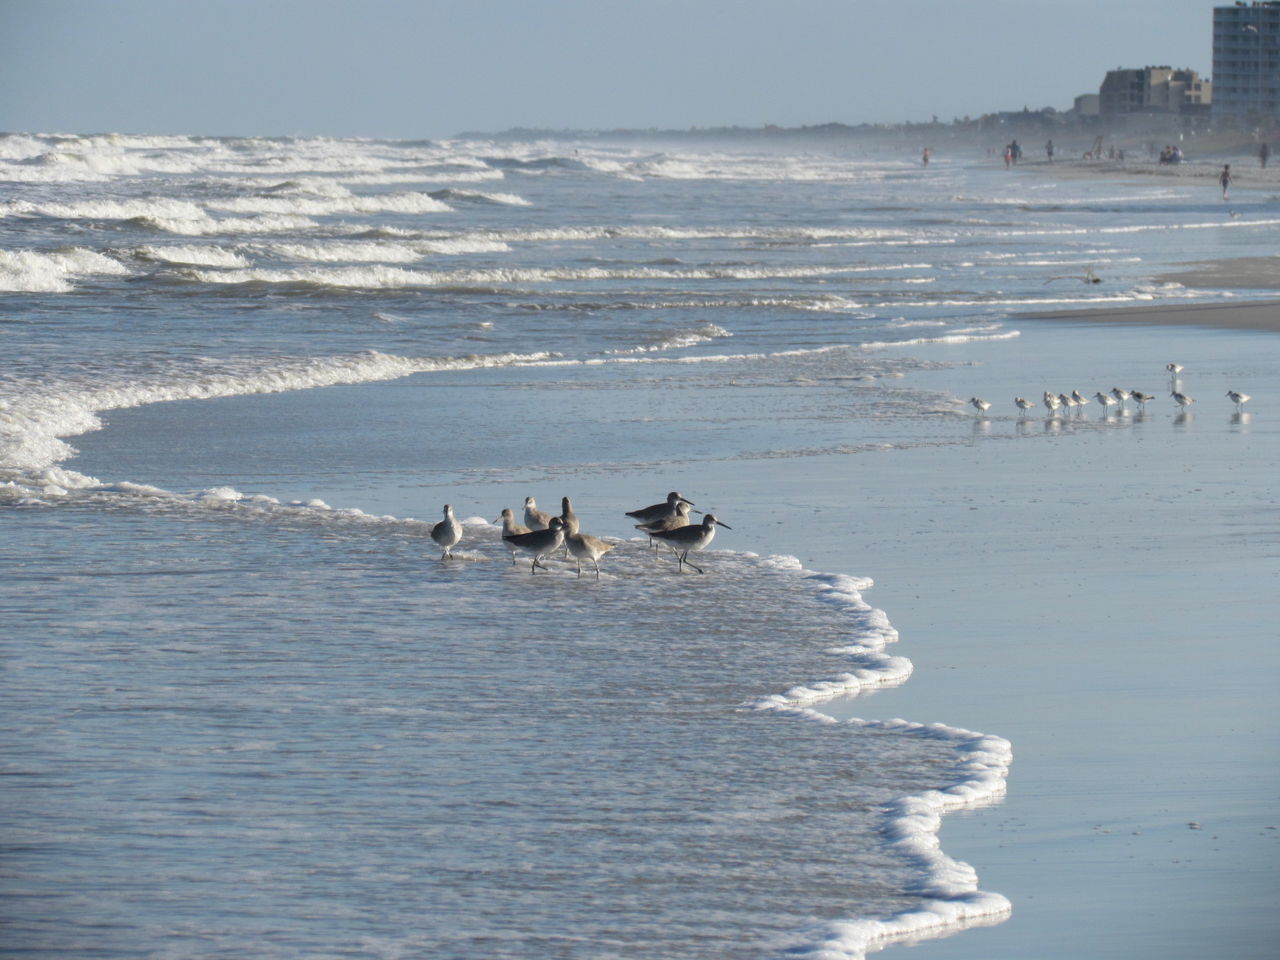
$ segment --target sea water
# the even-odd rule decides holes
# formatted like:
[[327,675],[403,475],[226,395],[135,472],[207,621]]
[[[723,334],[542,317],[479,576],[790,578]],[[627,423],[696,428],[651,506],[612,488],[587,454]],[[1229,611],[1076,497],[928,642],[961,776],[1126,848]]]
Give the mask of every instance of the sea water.
[[[999,799],[1012,748],[997,735],[890,717],[835,723],[821,703],[909,681],[912,666],[887,617],[863,599],[876,570],[809,572],[799,565],[805,522],[734,511],[737,489],[836,458],[987,440],[984,430],[956,430],[968,399],[929,385],[1020,333],[1010,314],[1042,306],[1184,301],[1200,295],[1154,278],[1171,261],[1258,251],[1280,218],[1272,204],[1234,216],[1198,186],[1012,178],[979,160],[918,164],[884,156],[466,141],[426,142],[10,134],[0,138],[0,337],[0,502],[4,523],[6,913],[8,949],[44,956],[693,957],[772,955],[859,956],[870,946],[1004,918],[1009,904],[936,846],[943,811]],[[568,494],[589,531],[618,543],[593,573],[553,558],[546,574],[512,562],[491,521],[535,492],[550,511]],[[675,487],[731,525],[684,574],[622,515]],[[428,531],[449,501],[467,525],[455,558],[442,561]],[[1055,418],[1053,432],[1126,430],[1130,420]],[[728,463],[738,483],[721,491],[706,483]]]

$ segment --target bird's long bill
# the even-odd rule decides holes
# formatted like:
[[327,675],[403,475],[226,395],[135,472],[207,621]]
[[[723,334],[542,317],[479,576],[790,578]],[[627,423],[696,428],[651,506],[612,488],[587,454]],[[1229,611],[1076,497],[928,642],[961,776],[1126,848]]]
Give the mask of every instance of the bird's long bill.
[[[694,502],[682,497],[681,501],[691,506],[695,506]],[[700,512],[702,511],[697,511]]]
[[722,522],[717,519],[715,522],[718,525],[726,528],[727,529],[732,529],[730,526]]

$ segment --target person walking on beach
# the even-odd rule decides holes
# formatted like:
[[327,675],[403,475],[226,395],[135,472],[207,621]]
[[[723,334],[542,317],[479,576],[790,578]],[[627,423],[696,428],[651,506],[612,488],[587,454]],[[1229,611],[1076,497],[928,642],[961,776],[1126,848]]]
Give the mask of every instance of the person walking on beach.
[[1232,177],[1230,170],[1230,165],[1226,164],[1220,174],[1219,179],[1222,189],[1222,198],[1224,201],[1228,200],[1229,187]]
[[1265,169],[1266,168],[1270,153],[1269,145],[1267,143],[1263,143],[1260,147],[1259,152],[1259,156],[1261,168]]
[[1054,144],[1051,138],[1046,142],[1046,151],[1048,162],[1052,163],[1054,155]]

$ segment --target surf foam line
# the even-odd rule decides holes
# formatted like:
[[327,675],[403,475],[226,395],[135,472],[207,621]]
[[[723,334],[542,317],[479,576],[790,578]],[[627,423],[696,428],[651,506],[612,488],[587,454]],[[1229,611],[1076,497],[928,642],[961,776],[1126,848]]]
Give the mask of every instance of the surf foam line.
[[[965,928],[1000,923],[1012,914],[1012,905],[1003,895],[979,890],[976,870],[944,853],[937,837],[946,812],[994,803],[1004,796],[1013,747],[1003,738],[940,724],[921,724],[900,719],[880,720],[849,719],[842,724],[854,728],[892,731],[953,744],[956,759],[947,772],[953,781],[946,787],[900,798],[888,806],[880,832],[888,847],[914,866],[919,877],[910,892],[922,898],[919,906],[887,918],[828,921],[800,931],[781,945],[780,955],[811,960],[863,960],[868,951],[896,942],[942,936]],[[868,578],[808,573],[795,557],[772,557],[760,562],[775,569],[797,571],[819,587],[818,599],[847,608],[852,624],[851,642],[827,651],[852,661],[852,670],[762,698],[747,706],[784,717],[832,725],[843,723],[812,708],[817,703],[905,682],[913,669],[909,659],[886,655],[884,649],[899,638],[884,612],[868,605],[860,593],[874,583]]]
[[[404,357],[372,351],[355,355],[220,364],[214,367],[192,363],[178,364],[158,375],[135,377],[118,376],[105,382],[83,384],[13,381],[0,387],[0,476],[38,491],[52,492],[101,487],[99,480],[55,467],[77,451],[61,439],[102,429],[101,412],[171,401],[210,399],[301,390],[338,385],[397,379],[415,374],[517,366],[587,366],[614,363],[680,363],[725,362],[822,353],[848,348],[842,344],[824,347],[767,354],[718,355],[703,357],[667,357],[624,355],[568,359],[553,351],[448,357]],[[711,325],[695,330],[678,333],[647,350],[677,350],[727,335],[729,331]]]
[[491,368],[543,361],[559,356],[551,352],[410,358],[370,351],[358,355],[220,364],[216,368],[192,363],[179,365],[159,375],[116,379],[90,384],[21,382],[0,394],[0,471],[26,475],[40,485],[68,488],[97,486],[99,481],[53,467],[76,452],[60,438],[101,430],[100,414],[109,410],[137,407],[154,403],[273,393],[336,385],[396,379],[418,373]]

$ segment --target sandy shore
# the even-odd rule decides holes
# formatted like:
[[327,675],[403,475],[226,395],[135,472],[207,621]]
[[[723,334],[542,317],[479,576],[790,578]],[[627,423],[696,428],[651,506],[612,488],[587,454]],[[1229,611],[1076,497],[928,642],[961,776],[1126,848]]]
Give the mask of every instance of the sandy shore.
[[[1078,321],[1099,324],[1128,324],[1166,326],[1192,326],[1257,331],[1280,332],[1280,300],[1228,303],[1133,306],[1065,310],[1019,314],[1018,319],[1040,319]],[[1173,274],[1160,279],[1177,281],[1192,286],[1181,279],[1186,274]],[[1215,264],[1204,269],[1206,276],[1218,268]],[[1222,270],[1230,270],[1232,261],[1225,261]],[[1219,286],[1205,282],[1204,286]],[[1280,289],[1280,282],[1276,282],[1276,289]]]
[[1106,177],[1136,179],[1162,178],[1196,180],[1205,179],[1215,187],[1224,164],[1230,164],[1232,173],[1232,189],[1280,189],[1280,166],[1273,162],[1263,169],[1256,155],[1219,156],[1212,159],[1191,159],[1178,164],[1165,164],[1145,159],[1103,160],[1059,159],[1052,162],[1043,159],[1025,160],[1016,168],[1065,177]]

